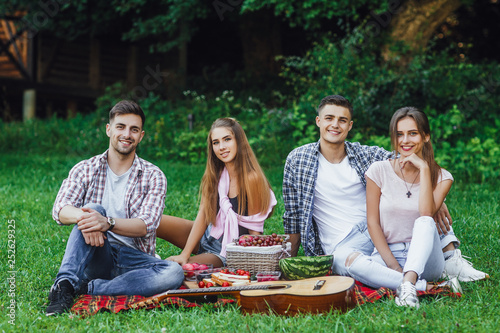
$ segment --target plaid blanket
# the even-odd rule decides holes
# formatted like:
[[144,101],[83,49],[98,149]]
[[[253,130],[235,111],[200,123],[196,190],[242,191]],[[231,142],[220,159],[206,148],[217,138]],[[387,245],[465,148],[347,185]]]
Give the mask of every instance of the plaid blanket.
[[[368,287],[357,281],[356,280],[355,289],[355,298],[358,305],[361,305],[365,303],[372,303],[380,299],[385,296],[390,298],[394,298],[396,294],[394,290],[387,288],[372,289]],[[461,293],[453,293],[449,286],[438,287],[438,283],[433,282],[434,286],[431,290],[427,291],[417,291],[417,297],[426,296],[431,296],[435,295],[457,297],[461,297]]]
[[[115,313],[117,313],[123,310],[129,310],[131,305],[145,298],[146,297],[134,295],[126,296],[86,295],[82,295],[77,298],[71,310],[74,313],[83,317],[94,315],[100,311],[109,311]],[[204,306],[193,302],[191,302],[179,297],[170,297],[154,303],[149,304],[142,308],[149,309],[158,308],[164,306],[173,306],[189,308]],[[218,299],[217,303],[207,303],[216,308],[222,307],[228,304],[236,302],[234,299]]]
[[[142,296],[126,296],[82,295],[77,298],[71,310],[74,313],[83,317],[94,315],[100,311],[109,311],[115,313],[125,310],[129,310],[131,305],[145,298]],[[355,288],[355,299],[358,305],[375,302],[385,296],[392,298],[396,295],[393,290],[386,288],[372,289],[363,285],[356,281]],[[148,309],[158,308],[164,306],[173,306],[189,308],[204,306],[196,303],[191,302],[179,297],[171,297],[147,305],[145,308]],[[417,291],[418,296],[435,295],[457,297],[461,297],[461,294],[452,292],[448,286],[440,287],[436,287],[427,292]],[[218,299],[217,303],[209,303],[213,308],[218,308],[237,302],[233,299]]]

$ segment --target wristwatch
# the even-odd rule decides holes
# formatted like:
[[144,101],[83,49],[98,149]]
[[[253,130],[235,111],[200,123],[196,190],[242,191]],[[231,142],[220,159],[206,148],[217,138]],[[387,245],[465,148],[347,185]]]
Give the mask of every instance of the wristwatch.
[[114,218],[110,217],[107,217],[107,222],[109,226],[108,231],[110,231],[114,228],[115,224],[115,222]]

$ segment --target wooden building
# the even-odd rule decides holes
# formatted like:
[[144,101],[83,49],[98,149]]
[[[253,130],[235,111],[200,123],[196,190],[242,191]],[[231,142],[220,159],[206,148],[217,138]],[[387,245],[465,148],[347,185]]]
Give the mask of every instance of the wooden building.
[[164,55],[153,55],[148,52],[147,46],[121,42],[119,37],[93,38],[87,36],[71,41],[60,39],[46,32],[35,32],[27,30],[27,25],[22,23],[22,14],[0,18],[0,101],[4,119],[11,120],[29,119],[37,116],[44,117],[51,116],[55,110],[65,109],[69,116],[85,106],[92,107],[96,98],[103,93],[106,87],[118,81],[122,82],[137,98],[153,90],[163,92],[167,91],[168,81],[173,82],[175,78],[173,64],[177,64],[177,59],[171,59]]

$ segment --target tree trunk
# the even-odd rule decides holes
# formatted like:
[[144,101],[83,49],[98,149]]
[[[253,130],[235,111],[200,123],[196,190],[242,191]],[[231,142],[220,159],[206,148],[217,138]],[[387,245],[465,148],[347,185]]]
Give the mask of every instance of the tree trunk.
[[282,54],[280,24],[279,19],[275,17],[272,11],[268,10],[261,10],[256,12],[246,13],[241,17],[239,28],[242,45],[244,63],[246,72],[257,77],[261,77],[265,74],[278,74],[280,69],[279,63],[275,61],[275,56]]
[[179,71],[178,69],[179,77],[179,84],[181,91],[185,90],[187,82],[187,77],[188,55],[188,39],[189,41],[188,24],[182,19],[180,26],[180,33],[179,58]]
[[[421,1],[415,0],[410,0],[405,2],[398,8],[394,8],[393,17],[390,23],[390,41],[381,52],[386,61],[396,56],[401,56],[402,63],[408,63],[414,54],[424,49],[437,28],[443,23],[448,16],[462,5],[461,0],[425,0]],[[403,42],[409,49],[405,54],[397,54],[390,48],[399,42]]]

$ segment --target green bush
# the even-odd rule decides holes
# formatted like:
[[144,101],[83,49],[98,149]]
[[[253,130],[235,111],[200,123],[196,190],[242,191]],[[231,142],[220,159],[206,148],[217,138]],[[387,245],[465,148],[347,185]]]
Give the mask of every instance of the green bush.
[[73,155],[87,155],[100,150],[106,149],[108,142],[102,138],[105,137],[105,122],[94,115],[90,115],[84,116],[78,113],[74,118],[66,120],[55,117],[55,116],[47,120],[32,120],[22,123],[1,123],[0,144],[0,150],[4,152],[21,151],[26,154],[37,153],[41,153],[49,155],[55,153]]
[[500,145],[495,138],[498,138],[500,125],[500,119],[496,119],[490,124],[465,121],[466,117],[466,113],[462,111],[455,105],[452,109],[447,112],[440,114],[433,110],[426,111],[430,117],[431,128],[433,131],[433,142],[436,152],[436,158],[438,163],[452,172],[455,176],[474,182],[479,182],[483,183],[489,180],[500,178],[500,170],[498,166],[500,162]]

